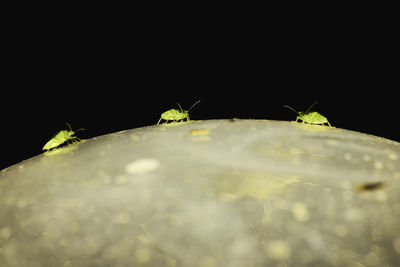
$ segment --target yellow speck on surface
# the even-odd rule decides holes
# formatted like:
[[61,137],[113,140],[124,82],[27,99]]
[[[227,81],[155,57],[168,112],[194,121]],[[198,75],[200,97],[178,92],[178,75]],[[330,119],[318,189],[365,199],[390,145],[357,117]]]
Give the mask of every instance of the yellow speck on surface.
[[289,259],[291,255],[291,249],[290,247],[285,241],[281,240],[272,240],[267,243],[266,249],[269,256],[273,259],[280,261]]
[[374,167],[377,169],[383,169],[384,168],[384,164],[380,161],[375,161],[374,163]]
[[302,222],[307,221],[309,218],[309,214],[308,209],[306,205],[300,202],[295,202],[292,207],[292,213],[297,222]]
[[194,130],[190,130],[189,133],[192,136],[202,136],[207,135],[209,134],[209,130],[207,129],[192,129]]
[[131,134],[130,136],[131,140],[132,140],[136,141],[140,139],[139,136],[135,135],[136,134]]
[[142,158],[134,161],[126,165],[126,172],[132,174],[145,174],[150,173],[158,169],[160,164],[159,160],[154,158]]

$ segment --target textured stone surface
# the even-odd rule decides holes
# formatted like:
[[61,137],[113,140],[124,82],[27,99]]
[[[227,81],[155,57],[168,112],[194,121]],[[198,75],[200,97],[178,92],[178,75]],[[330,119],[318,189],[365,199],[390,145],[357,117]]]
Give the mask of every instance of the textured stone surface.
[[0,266],[37,267],[52,266],[203,266],[398,266],[400,259],[400,144],[386,139],[341,129],[290,122],[258,120],[211,120],[168,124],[135,129],[89,139],[42,154],[13,166],[0,172]]

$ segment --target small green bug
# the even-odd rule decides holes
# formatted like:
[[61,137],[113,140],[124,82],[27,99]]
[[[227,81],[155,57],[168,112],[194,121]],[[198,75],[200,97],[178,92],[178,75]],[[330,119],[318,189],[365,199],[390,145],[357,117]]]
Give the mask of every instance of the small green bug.
[[185,119],[188,121],[190,120],[189,116],[189,112],[194,106],[200,102],[200,100],[193,104],[189,110],[183,110],[181,106],[177,103],[180,109],[181,110],[175,109],[171,109],[161,114],[161,117],[158,122],[157,125],[159,125],[159,124],[162,119],[166,121],[173,121],[175,122],[180,121]]
[[320,124],[324,125],[326,122],[331,128],[331,125],[327,119],[327,118],[317,112],[309,112],[312,107],[318,103],[318,101],[316,101],[304,112],[302,111],[298,112],[289,106],[285,105],[283,106],[292,110],[296,113],[298,114],[296,121],[300,120],[303,122],[311,124]]
[[81,130],[85,130],[83,128],[79,129],[75,132],[72,130],[71,126],[67,123],[66,123],[69,128],[69,130],[61,130],[43,146],[42,150],[46,150],[48,151],[55,148],[59,146],[65,142],[69,142],[70,140],[74,141],[75,140],[81,140],[81,139],[75,136],[73,136],[75,133]]

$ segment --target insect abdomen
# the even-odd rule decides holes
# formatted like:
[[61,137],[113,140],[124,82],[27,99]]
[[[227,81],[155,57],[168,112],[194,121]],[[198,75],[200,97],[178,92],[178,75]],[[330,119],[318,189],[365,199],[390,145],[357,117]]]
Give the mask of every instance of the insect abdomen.
[[316,112],[312,112],[308,114],[303,116],[305,121],[312,124],[321,124],[329,122],[325,119],[327,118]]
[[162,119],[167,120],[180,120],[184,119],[188,117],[188,114],[180,112],[179,110],[173,109],[168,111],[167,111],[162,114],[161,117]]

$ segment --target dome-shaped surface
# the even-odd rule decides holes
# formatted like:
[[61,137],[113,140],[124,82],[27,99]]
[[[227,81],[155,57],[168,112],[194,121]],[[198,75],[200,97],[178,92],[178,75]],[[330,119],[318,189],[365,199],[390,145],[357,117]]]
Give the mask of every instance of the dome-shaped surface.
[[253,120],[211,120],[168,124],[135,129],[97,137],[47,152],[13,166],[0,172],[0,266],[36,267],[57,266],[197,266],[201,267],[302,266],[398,266],[400,259],[400,144],[383,138],[331,127],[279,121]]

